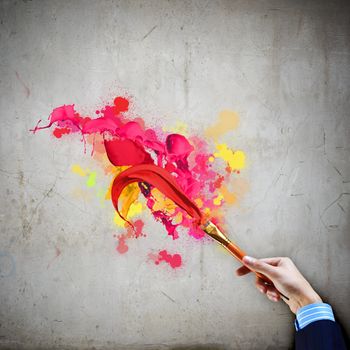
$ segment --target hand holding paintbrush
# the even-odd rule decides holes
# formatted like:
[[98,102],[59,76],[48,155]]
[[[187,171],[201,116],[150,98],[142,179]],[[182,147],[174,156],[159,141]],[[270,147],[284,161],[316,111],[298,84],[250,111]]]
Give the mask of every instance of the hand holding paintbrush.
[[259,278],[256,279],[256,286],[261,293],[265,294],[271,301],[278,302],[282,293],[288,295],[289,299],[283,298],[291,310],[295,314],[302,307],[311,304],[318,303],[322,303],[320,296],[316,293],[308,281],[303,276],[290,258],[284,257],[277,257],[260,259],[256,259],[245,255],[242,260],[244,265],[237,269],[236,272],[238,276],[243,276],[253,271],[264,274],[274,283],[271,285],[267,285]]
[[[232,254],[237,260],[246,265],[244,258],[246,256],[245,252],[241,250],[238,246],[228,239],[228,238],[215,224],[210,221],[208,221],[203,225],[201,227],[206,233],[220,244]],[[274,288],[279,295],[288,301],[290,299],[286,295],[279,291],[274,287],[273,283],[267,276],[260,272],[254,269],[252,264],[245,267],[246,270],[254,272],[259,280],[260,280],[260,284],[266,285],[267,287]]]

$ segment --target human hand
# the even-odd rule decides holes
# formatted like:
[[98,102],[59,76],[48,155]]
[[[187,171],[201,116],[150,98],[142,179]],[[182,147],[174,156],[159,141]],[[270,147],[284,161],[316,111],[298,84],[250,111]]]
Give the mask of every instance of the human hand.
[[254,271],[262,273],[273,282],[274,286],[265,284],[261,279],[257,277],[256,282],[256,286],[261,293],[265,294],[272,302],[278,302],[281,298],[280,293],[286,295],[290,300],[283,298],[284,302],[288,305],[291,311],[295,314],[299,308],[312,303],[322,302],[321,298],[314,290],[308,282],[302,275],[290,258],[285,257],[281,257],[258,259],[246,256],[243,259],[244,266],[242,266],[235,271],[238,276],[242,276]]

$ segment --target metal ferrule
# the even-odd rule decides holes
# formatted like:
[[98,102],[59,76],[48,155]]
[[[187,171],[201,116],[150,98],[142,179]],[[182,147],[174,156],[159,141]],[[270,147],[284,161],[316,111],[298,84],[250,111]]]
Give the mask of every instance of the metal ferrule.
[[201,227],[204,232],[205,232],[215,240],[219,243],[225,247],[226,247],[229,245],[230,241],[219,229],[215,224],[210,221],[208,221]]

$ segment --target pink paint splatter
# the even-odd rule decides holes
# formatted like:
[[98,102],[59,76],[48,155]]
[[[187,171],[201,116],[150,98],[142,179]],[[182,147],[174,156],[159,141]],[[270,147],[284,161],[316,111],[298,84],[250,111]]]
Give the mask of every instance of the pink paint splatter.
[[135,238],[145,237],[147,235],[142,232],[144,225],[143,221],[139,219],[134,222],[134,228],[129,227],[127,228],[127,232],[122,234],[116,235],[115,236],[118,242],[116,249],[120,254],[123,254],[127,252],[129,248],[126,242],[130,239]]
[[149,254],[149,258],[154,261],[155,264],[158,265],[163,261],[170,265],[173,269],[179,268],[182,264],[182,259],[180,254],[170,254],[165,250],[161,250],[157,255],[151,253]]
[[129,248],[128,247],[126,243],[125,244],[126,238],[126,234],[122,234],[118,236],[118,244],[116,248],[117,251],[121,254],[123,254],[127,252]]

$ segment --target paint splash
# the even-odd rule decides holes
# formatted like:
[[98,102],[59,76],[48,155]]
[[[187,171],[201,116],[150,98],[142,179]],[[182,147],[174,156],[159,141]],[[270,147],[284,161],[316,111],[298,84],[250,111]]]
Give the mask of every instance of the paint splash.
[[161,250],[158,254],[154,254],[150,253],[149,258],[154,261],[155,264],[158,265],[163,261],[168,264],[168,265],[174,269],[179,268],[182,264],[182,259],[180,254],[174,253],[176,254],[171,254],[166,251],[168,250]]
[[[52,135],[58,139],[65,141],[65,135],[72,134],[79,135],[84,144],[85,153],[87,146],[91,147],[91,156],[102,168],[105,176],[114,178],[130,166],[141,165],[156,165],[175,177],[177,183],[186,195],[194,202],[204,215],[210,216],[223,227],[225,222],[224,216],[228,206],[235,204],[242,195],[242,187],[231,186],[238,178],[241,171],[245,166],[245,153],[241,150],[232,150],[225,143],[217,143],[221,136],[238,126],[238,117],[236,113],[227,110],[220,113],[218,122],[205,131],[206,139],[195,135],[188,135],[186,124],[178,122],[175,128],[147,127],[144,120],[130,112],[130,98],[118,96],[111,103],[96,111],[97,118],[80,114],[73,105],[64,105],[56,108],[50,113],[48,125],[40,126],[41,119],[31,131],[35,133],[39,130],[50,128],[54,125]],[[147,236],[143,233],[144,223],[140,217],[144,210],[150,210],[155,220],[163,224],[169,236],[174,240],[179,238],[178,226],[185,227],[189,235],[199,240],[206,234],[193,223],[193,219],[183,210],[175,205],[171,199],[167,198],[156,188],[146,181],[140,181],[136,183],[130,183],[120,195],[122,204],[120,212],[122,216],[133,223],[134,229],[129,226],[115,213],[114,224],[125,232],[114,235],[116,239],[116,250],[123,255],[129,250],[128,241]],[[89,169],[84,169],[78,164],[73,164],[71,170],[76,174],[85,178],[85,185],[92,190],[96,188],[96,195],[103,200],[112,200],[112,182],[108,189],[98,188],[98,173]],[[163,261],[173,268],[181,267],[182,261],[180,254],[170,254],[164,249],[157,254],[149,253],[156,265]],[[185,132],[186,136],[177,131]]]
[[206,137],[211,138],[217,141],[220,137],[232,130],[236,129],[239,123],[239,118],[237,113],[232,111],[227,110],[223,110],[225,111],[220,112],[217,123],[210,127],[206,129],[205,135]]

